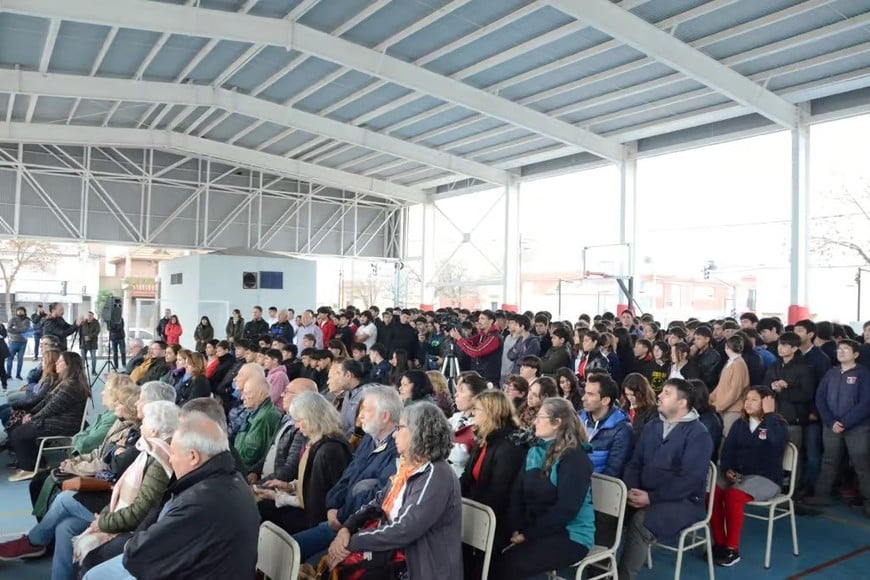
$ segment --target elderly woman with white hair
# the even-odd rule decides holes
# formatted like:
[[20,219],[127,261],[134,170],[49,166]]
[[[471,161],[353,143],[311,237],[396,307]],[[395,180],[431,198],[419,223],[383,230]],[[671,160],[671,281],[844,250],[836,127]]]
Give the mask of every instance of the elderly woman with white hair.
[[114,485],[109,505],[95,518],[93,513],[76,498],[84,486],[82,479],[71,480],[73,490],[63,491],[52,504],[44,519],[27,534],[16,540],[0,544],[0,559],[31,558],[44,554],[48,545],[53,541],[55,546],[51,574],[52,580],[62,580],[75,578],[74,561],[81,561],[87,553],[121,533],[134,531],[152,509],[160,503],[173,471],[169,461],[169,440],[178,423],[179,410],[172,402],[160,401],[144,405],[141,435],[136,444],[140,454]]
[[267,483],[268,487],[254,487],[254,491],[261,500],[258,505],[263,521],[272,521],[292,534],[308,529],[327,519],[326,496],[329,491],[340,479],[352,456],[350,447],[344,436],[341,416],[331,403],[317,392],[304,392],[295,397],[288,410],[297,427],[307,440],[300,459],[296,479],[290,483],[272,479]]
[[[461,525],[462,506],[459,482],[447,460],[453,444],[453,430],[441,410],[435,404],[423,401],[405,407],[393,436],[400,457],[397,473],[390,478],[390,484],[371,501],[344,522],[329,549],[329,568],[341,567],[348,557],[355,558],[360,553],[371,553],[370,559],[387,557],[385,564],[390,563],[390,555],[398,550],[404,551],[408,580],[424,580],[432,578],[462,578]],[[369,525],[374,521],[378,522],[376,528]]]

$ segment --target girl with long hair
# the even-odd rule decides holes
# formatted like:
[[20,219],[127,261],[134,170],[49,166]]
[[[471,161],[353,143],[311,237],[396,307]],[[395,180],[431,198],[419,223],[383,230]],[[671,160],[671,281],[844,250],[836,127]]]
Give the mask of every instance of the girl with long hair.
[[534,430],[538,441],[526,454],[524,471],[520,474],[510,505],[509,529],[513,530],[508,547],[503,550],[495,566],[496,572],[493,576],[502,580],[524,579],[550,570],[568,567],[584,558],[594,544],[595,520],[591,494],[592,463],[588,455],[586,435],[576,412],[570,403],[563,398],[553,397],[543,401],[536,417]]
[[723,566],[732,566],[741,560],[738,550],[743,525],[745,504],[752,501],[767,501],[777,496],[781,491],[783,476],[782,464],[785,447],[788,441],[788,428],[786,422],[775,413],[775,400],[773,391],[767,386],[751,386],[745,392],[740,416],[733,424],[723,445],[720,466],[720,477],[714,493],[714,505],[710,524],[714,540],[713,552],[716,563]]
[[633,442],[637,442],[646,424],[655,419],[658,415],[656,397],[648,380],[642,375],[638,373],[632,373],[625,377],[622,385],[624,401],[623,408],[628,415],[633,428]]
[[569,401],[578,413],[583,407],[582,399],[583,393],[582,393],[576,376],[570,368],[563,367],[556,370],[555,377],[558,382],[560,396]]

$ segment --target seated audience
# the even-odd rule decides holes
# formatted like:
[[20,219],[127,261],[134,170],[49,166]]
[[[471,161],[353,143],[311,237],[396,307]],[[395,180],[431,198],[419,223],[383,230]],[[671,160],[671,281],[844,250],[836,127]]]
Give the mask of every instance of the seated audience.
[[690,379],[688,381],[695,390],[696,398],[695,397],[694,407],[699,416],[699,420],[706,428],[711,437],[713,444],[713,452],[711,458],[713,462],[718,464],[719,452],[723,438],[723,425],[721,416],[717,413],[714,407],[709,403],[709,392],[705,383],[699,379]]
[[267,482],[271,480],[290,481],[295,477],[298,470],[299,460],[307,440],[289,414],[289,407],[296,396],[304,392],[317,392],[316,384],[309,379],[298,378],[291,382],[284,390],[282,404],[285,413],[281,418],[271,446],[262,460],[256,463],[247,475],[247,481],[252,484],[262,481]]
[[547,398],[558,396],[558,388],[554,380],[549,377],[540,377],[535,379],[530,383],[527,398],[525,403],[518,411],[518,418],[520,423],[520,427],[524,429],[533,429],[535,419],[543,401]]
[[722,449],[719,480],[715,489],[714,505],[710,524],[714,540],[713,553],[715,562],[722,566],[731,566],[740,561],[739,546],[744,518],[744,507],[750,501],[768,501],[781,493],[783,477],[782,463],[784,450],[788,439],[787,424],[775,412],[775,402],[772,390],[764,386],[754,386],[749,388],[744,396],[743,411],[729,432]]
[[112,539],[116,534],[133,531],[153,507],[158,505],[168,484],[172,470],[169,460],[169,446],[167,442],[175,428],[178,418],[178,409],[173,403],[162,401],[145,405],[141,437],[136,444],[142,452],[113,487],[110,504],[97,515],[80,502],[77,490],[63,491],[52,504],[44,519],[27,534],[18,539],[0,544],[0,558],[5,559],[38,557],[45,553],[48,545],[54,544],[51,576],[53,580],[75,579],[74,562],[83,560],[87,553]]
[[326,494],[339,480],[352,455],[349,445],[344,438],[339,412],[319,393],[306,392],[295,397],[289,409],[290,414],[307,441],[299,461],[298,470],[293,481],[270,480],[261,487],[254,486],[254,492],[260,500],[257,505],[263,521],[273,521],[291,534],[310,528],[327,519]]
[[205,376],[205,360],[202,354],[194,351],[187,351],[185,354],[185,375],[179,383],[177,389],[178,396],[175,403],[180,406],[193,399],[203,397],[209,397],[211,394],[211,386],[208,379]]
[[618,478],[622,476],[623,469],[631,454],[633,434],[631,425],[625,412],[620,409],[618,404],[619,390],[615,382],[608,374],[594,373],[587,377],[583,399],[583,409],[579,416],[581,424],[584,428],[586,439],[592,448],[591,459],[595,473],[600,473]]
[[453,430],[453,446],[447,460],[458,477],[462,475],[467,461],[475,442],[472,428],[474,424],[473,407],[473,398],[487,389],[487,382],[477,372],[469,371],[461,374],[457,382],[455,402],[457,412],[448,420]]
[[418,370],[408,370],[403,373],[399,379],[398,384],[399,395],[405,406],[424,400],[430,402],[434,402],[432,395],[434,392],[430,379],[424,371]]
[[426,371],[432,385],[434,393],[433,396],[435,404],[439,406],[445,414],[446,417],[451,417],[455,409],[453,398],[448,385],[447,378],[440,371],[434,370]]
[[15,453],[18,471],[9,477],[9,481],[15,482],[31,479],[39,466],[35,465],[39,447],[39,438],[49,436],[71,436],[79,432],[82,426],[82,418],[90,393],[90,389],[80,355],[64,350],[56,362],[58,381],[39,403],[31,409],[29,413],[22,418],[22,423],[11,430],[7,424],[9,435],[8,446]]
[[525,455],[525,465],[509,505],[510,514],[507,525],[512,532],[509,546],[498,556],[493,577],[507,580],[528,578],[551,570],[568,567],[585,557],[594,544],[595,534],[595,516],[592,503],[591,482],[593,467],[587,453],[585,433],[572,406],[562,398],[553,397],[543,401],[535,422],[535,435],[538,441]]
[[243,405],[249,412],[234,439],[234,447],[241,457],[246,469],[246,473],[250,472],[256,464],[265,457],[277,429],[281,414],[275,407],[270,398],[270,387],[264,376],[260,374],[247,381],[244,386],[242,397]]
[[625,401],[625,408],[633,430],[633,438],[632,443],[636,444],[646,424],[658,417],[658,412],[655,394],[649,381],[642,375],[638,373],[632,373],[626,376],[622,385]]
[[[514,407],[503,391],[487,390],[475,397],[473,411],[475,419],[474,429],[477,440],[460,480],[462,496],[491,507],[496,516],[497,526],[494,549],[499,550],[508,545],[511,531],[505,525],[512,488],[525,458],[526,449],[511,438],[519,429]],[[466,580],[481,577],[483,559],[481,553],[467,548],[464,559]]]
[[[404,550],[407,580],[427,580],[435,578],[462,578],[461,529],[462,508],[459,483],[446,460],[452,445],[451,426],[436,405],[424,401],[404,408],[394,435],[396,447],[400,457],[397,472],[391,477],[389,486],[344,522],[329,548],[329,566],[334,569],[352,552],[380,552],[396,550]],[[375,528],[363,528],[373,520],[380,520]]]
[[170,368],[165,359],[165,352],[167,345],[165,342],[158,340],[151,343],[148,348],[148,355],[130,374],[131,378],[139,385],[152,381],[158,381],[169,372]]
[[624,472],[623,479],[629,489],[628,504],[633,510],[628,512],[623,552],[619,561],[618,575],[621,579],[633,580],[646,560],[649,547],[658,540],[672,539],[683,529],[703,518],[706,511],[706,482],[713,442],[691,405],[695,395],[690,384],[682,379],[668,379],[658,398],[661,417],[647,424]]
[[270,398],[275,405],[280,407],[285,387],[289,384],[289,379],[287,375],[285,366],[282,364],[283,356],[279,350],[275,349],[268,349],[264,358],[264,365],[267,375],[267,379],[270,386]]
[[518,374],[512,374],[506,378],[504,388],[505,392],[513,404],[517,411],[524,405],[527,399],[529,388],[529,384],[527,380]]
[[[96,580],[134,577],[158,580],[182,578],[250,578],[256,565],[260,521],[252,494],[242,476],[236,473],[225,430],[216,422],[200,412],[191,412],[182,418],[171,440],[170,461],[175,477],[163,498],[163,505],[152,510],[125,546],[122,554],[91,569],[85,576],[85,580]],[[203,523],[210,522],[207,535],[203,533]]]
[[369,502],[388,485],[389,479],[396,471],[397,451],[393,435],[403,407],[394,388],[385,386],[372,386],[365,390],[360,408],[360,417],[365,435],[348,466],[337,483],[326,494],[326,520],[309,529],[295,534],[294,538],[300,546],[302,561],[319,560],[319,556],[325,552],[344,522],[361,507]]

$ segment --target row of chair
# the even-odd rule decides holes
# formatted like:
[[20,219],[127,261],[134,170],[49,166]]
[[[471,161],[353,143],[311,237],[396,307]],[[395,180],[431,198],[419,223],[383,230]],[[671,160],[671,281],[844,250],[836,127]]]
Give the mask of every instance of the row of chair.
[[[617,551],[621,541],[628,491],[622,480],[594,473],[591,484],[594,510],[599,514],[616,520],[616,529],[612,543],[608,545],[595,545],[584,559],[576,564],[575,579],[582,580],[588,568],[594,566],[597,575],[589,576],[586,580],[600,580],[606,578],[617,578]],[[264,522],[260,528],[258,571],[271,580],[296,580],[300,565],[300,548],[289,534],[271,522]],[[768,509],[766,514],[747,512],[748,517],[768,521],[764,567],[769,569],[773,526],[776,520],[786,517],[790,518],[794,556],[799,555],[793,495],[796,481],[798,450],[792,443],[788,443],[783,458],[783,469],[787,472],[789,481],[787,492],[765,502],[749,502],[748,507]],[[705,547],[710,580],[715,578],[711,536],[709,524],[713,508],[714,494],[718,473],[716,465],[710,462],[706,484],[708,496],[706,515],[703,519],[681,531],[675,546],[658,543],[658,547],[677,553],[674,580],[680,579],[684,552]],[[497,518],[490,507],[468,499],[462,499],[462,542],[484,553],[482,580],[487,580],[492,553]],[[554,571],[548,574],[549,580],[564,580]],[[648,567],[652,568],[651,549],[648,554]]]

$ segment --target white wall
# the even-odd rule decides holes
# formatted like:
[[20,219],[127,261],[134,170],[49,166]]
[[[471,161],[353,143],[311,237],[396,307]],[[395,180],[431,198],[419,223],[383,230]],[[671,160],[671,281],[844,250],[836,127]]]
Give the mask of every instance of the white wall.
[[[306,308],[316,308],[316,279],[317,265],[315,261],[287,258],[233,256],[205,254],[183,257],[161,263],[158,270],[161,283],[160,311],[168,307],[178,316],[184,330],[180,343],[186,346],[192,346],[195,327],[203,315],[208,315],[215,329],[215,336],[220,339],[224,338],[224,328],[232,309],[239,308],[245,320],[250,320],[252,307],[259,304],[264,310],[264,317],[269,316],[266,311],[269,306],[284,308],[292,307],[299,311]],[[243,289],[242,284],[242,272],[257,272],[262,271],[283,271],[283,289]],[[183,283],[179,285],[170,285],[170,274],[183,273]]]

